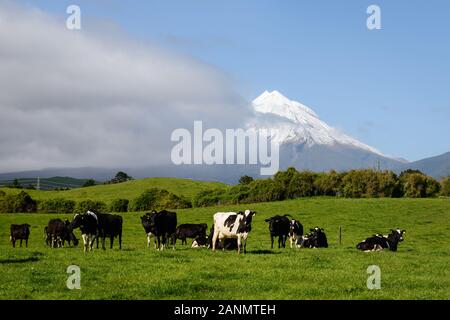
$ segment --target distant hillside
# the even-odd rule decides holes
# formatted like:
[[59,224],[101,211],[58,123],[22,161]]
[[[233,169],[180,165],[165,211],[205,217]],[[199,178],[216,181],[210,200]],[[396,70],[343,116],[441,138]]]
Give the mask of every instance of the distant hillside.
[[427,158],[417,161],[402,165],[398,171],[402,171],[408,169],[414,169],[419,170],[433,177],[438,179],[450,175],[450,151],[441,155],[433,157]]
[[[186,179],[170,178],[145,178],[117,184],[99,185],[89,187],[60,191],[25,190],[35,199],[39,200],[57,198],[64,198],[79,201],[89,199],[109,202],[114,199],[123,198],[131,200],[137,197],[144,191],[153,187],[164,189],[177,195],[181,195],[190,199],[196,194],[201,191],[216,188],[227,188],[228,185],[216,182],[205,182]],[[8,193],[15,193],[20,192],[20,189],[3,188],[2,190]]]
[[[70,177],[66,177],[56,176],[57,177],[43,178],[39,178],[39,186],[41,190],[48,190],[64,188],[78,188],[84,185],[87,179],[79,179]],[[19,183],[22,187],[26,188],[30,186],[36,188],[38,183],[38,178],[35,177],[31,178],[23,177],[17,179]],[[8,179],[0,180],[0,187],[4,187],[12,184],[15,178]]]

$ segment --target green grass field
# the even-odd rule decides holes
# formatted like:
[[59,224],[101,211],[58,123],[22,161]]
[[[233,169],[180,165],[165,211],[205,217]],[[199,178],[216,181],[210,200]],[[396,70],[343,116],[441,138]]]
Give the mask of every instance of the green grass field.
[[[186,179],[170,178],[145,178],[117,184],[99,185],[89,187],[58,191],[25,190],[34,200],[42,200],[58,198],[63,198],[78,201],[90,199],[101,201],[108,203],[114,199],[122,198],[131,200],[137,197],[144,191],[151,188],[157,188],[164,189],[177,195],[181,195],[190,199],[196,194],[202,191],[214,188],[226,188],[230,186],[217,182],[212,182],[198,181]],[[22,189],[0,188],[7,193],[19,193]]]
[[[140,222],[139,213],[124,213],[124,231],[123,250],[98,250],[85,254],[81,247],[53,249],[45,247],[42,230],[50,218],[57,216],[64,218],[71,216],[40,214],[0,214],[0,299],[450,299],[450,201],[446,199],[348,199],[314,198],[251,205],[188,209],[177,211],[179,223],[191,222],[195,223],[206,222],[210,227],[213,214],[218,211],[250,208],[257,211],[248,242],[248,254],[238,256],[236,252],[212,252],[206,249],[195,249],[179,245],[175,252],[171,249],[161,252],[146,248],[146,237]],[[326,249],[270,249],[268,227],[264,219],[275,214],[287,214],[300,219],[305,228],[320,226],[325,228],[330,246]],[[406,229],[405,241],[400,244],[398,252],[360,252],[355,249],[356,243],[376,232],[386,233],[389,229],[398,227]],[[32,224],[29,248],[13,248],[8,241],[10,223],[25,223]],[[81,290],[66,289],[66,267],[77,264],[81,269]],[[378,265],[381,269],[381,290],[369,290],[366,286],[367,275],[366,270],[369,265]],[[343,228],[342,246],[338,242],[339,225]]]

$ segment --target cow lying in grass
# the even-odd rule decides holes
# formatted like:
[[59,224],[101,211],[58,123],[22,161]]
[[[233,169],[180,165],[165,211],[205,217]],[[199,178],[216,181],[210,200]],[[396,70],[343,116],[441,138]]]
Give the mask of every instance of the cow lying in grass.
[[327,248],[328,246],[327,238],[323,228],[315,227],[314,229],[310,229],[310,234],[301,237],[298,242],[297,245],[298,248]]
[[374,235],[359,243],[356,247],[357,249],[368,252],[371,251],[376,251],[385,249],[389,249],[391,251],[397,251],[397,249],[399,242],[403,241],[403,235],[406,231],[398,229],[396,230],[391,229],[391,233],[387,236],[378,234]]

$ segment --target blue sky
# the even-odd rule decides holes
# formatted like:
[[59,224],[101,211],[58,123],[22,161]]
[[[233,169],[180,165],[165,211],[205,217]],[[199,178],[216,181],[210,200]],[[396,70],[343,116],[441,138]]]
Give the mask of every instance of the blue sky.
[[[152,1],[22,1],[64,18],[66,6],[77,3],[82,9],[82,19],[111,21],[126,31],[129,37],[145,42],[155,43],[192,56],[222,69],[234,79],[244,97],[251,100],[265,90],[278,90],[291,99],[299,101],[311,107],[321,119],[389,155],[400,156],[412,161],[450,151],[450,60],[450,24],[448,20],[450,1],[286,1],[236,0],[218,1],[204,0]],[[381,6],[382,30],[369,31],[366,27],[366,9],[371,3]]]

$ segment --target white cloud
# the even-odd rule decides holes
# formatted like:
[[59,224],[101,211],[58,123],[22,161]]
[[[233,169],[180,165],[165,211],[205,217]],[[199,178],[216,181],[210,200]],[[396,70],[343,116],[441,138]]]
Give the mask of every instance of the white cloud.
[[84,27],[80,32],[66,29],[64,20],[53,17],[37,9],[16,6],[9,3],[0,7],[0,171],[29,170],[50,167],[102,166],[106,167],[127,166],[149,166],[170,162],[170,133],[177,127],[191,128],[194,120],[203,120],[208,127],[231,128],[243,126],[248,110],[228,78],[222,71],[189,57],[184,56],[150,45],[141,45],[123,37],[119,38]]

